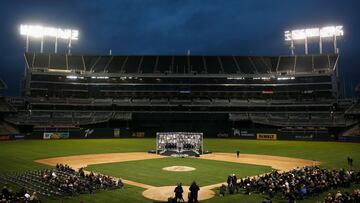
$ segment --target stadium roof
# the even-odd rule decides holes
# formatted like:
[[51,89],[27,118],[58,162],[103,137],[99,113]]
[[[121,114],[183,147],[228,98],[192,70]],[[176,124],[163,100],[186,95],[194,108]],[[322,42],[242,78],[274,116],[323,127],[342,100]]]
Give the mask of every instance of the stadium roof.
[[109,73],[132,74],[156,74],[160,73],[169,74],[265,74],[280,73],[284,72],[289,73],[309,73],[323,70],[327,71],[331,71],[335,69],[339,55],[313,55],[291,56],[193,56],[179,55],[173,56],[157,55],[119,55],[115,56],[109,55],[74,55],[41,53],[25,53],[26,62],[29,68],[42,69],[69,70],[94,73]]

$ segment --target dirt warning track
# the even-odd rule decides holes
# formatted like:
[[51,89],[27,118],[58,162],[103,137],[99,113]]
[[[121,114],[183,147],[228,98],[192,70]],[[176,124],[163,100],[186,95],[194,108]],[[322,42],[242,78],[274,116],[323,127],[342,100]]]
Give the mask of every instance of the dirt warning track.
[[[237,158],[235,153],[214,153],[212,154],[201,155],[200,159],[223,161],[237,163],[260,165],[265,166],[269,166],[276,170],[287,171],[299,167],[315,165],[319,165],[321,163],[311,160],[276,156],[249,154],[240,154],[240,158]],[[34,162],[54,166],[58,163],[66,164],[76,169],[90,165],[109,163],[143,160],[165,158],[167,157],[154,154],[150,154],[145,152],[132,152],[130,153],[117,153],[95,154],[80,155],[50,158],[38,160]],[[145,190],[142,195],[149,199],[160,201],[167,201],[169,197],[173,196],[175,186],[168,186],[158,187],[137,182],[123,179],[123,183],[146,189]],[[202,187],[201,186],[199,193],[199,199],[203,200],[211,198],[216,194],[211,190],[218,187],[224,183],[219,183]],[[184,198],[187,198],[188,187],[184,187]]]

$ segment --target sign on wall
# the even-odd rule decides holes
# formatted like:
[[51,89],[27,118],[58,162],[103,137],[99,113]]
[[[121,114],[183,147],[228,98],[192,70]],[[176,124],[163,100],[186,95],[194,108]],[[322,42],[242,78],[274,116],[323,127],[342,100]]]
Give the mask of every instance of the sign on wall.
[[68,139],[69,137],[69,132],[44,132],[43,135],[43,139]]
[[260,140],[276,140],[277,138],[277,134],[263,133],[257,133],[256,136],[257,134],[257,139]]

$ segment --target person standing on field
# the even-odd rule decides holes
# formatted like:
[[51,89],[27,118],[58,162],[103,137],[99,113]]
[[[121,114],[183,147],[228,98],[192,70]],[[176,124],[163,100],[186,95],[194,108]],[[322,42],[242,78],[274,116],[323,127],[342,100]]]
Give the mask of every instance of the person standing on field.
[[175,200],[176,202],[180,201],[178,202],[183,201],[184,203],[183,195],[183,191],[182,184],[180,183],[178,183],[177,186],[174,191],[175,193]]
[[197,203],[198,203],[198,192],[200,189],[198,185],[197,185],[195,181],[194,180],[189,189],[190,193],[189,197],[190,197],[188,202]]

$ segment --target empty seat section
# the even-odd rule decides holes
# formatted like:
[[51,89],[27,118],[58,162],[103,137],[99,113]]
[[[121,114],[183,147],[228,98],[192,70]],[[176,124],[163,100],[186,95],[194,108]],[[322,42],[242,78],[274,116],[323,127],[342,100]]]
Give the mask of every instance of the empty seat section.
[[68,56],[68,63],[69,69],[80,70],[84,70],[84,66],[82,58],[82,56],[78,56],[72,55],[73,56]]
[[112,115],[112,112],[94,112],[93,116],[94,116],[95,119],[110,119]]
[[295,59],[295,57],[291,56],[283,56],[285,57],[280,57],[280,60],[278,70],[279,72],[283,72],[294,71]]
[[66,59],[66,55],[56,54],[55,55],[51,55],[50,62],[50,68],[55,69],[67,69]]
[[277,71],[277,67],[279,60],[280,57],[269,57],[267,58],[271,64],[271,72],[275,72]]
[[176,73],[184,74],[189,72],[188,65],[188,61],[187,56],[174,56],[174,62],[172,68],[173,66],[173,71],[171,72]]
[[123,65],[125,61],[126,57],[124,56],[114,56],[107,68],[107,72],[110,73],[119,73],[121,72],[121,68]]
[[137,73],[139,68],[141,57],[142,56],[128,56],[128,57],[122,69],[123,72],[126,73]]
[[239,71],[234,58],[231,56],[220,56],[221,61],[222,65],[223,68],[225,73],[227,74],[231,74],[236,73]]
[[276,63],[274,65],[273,58],[274,57],[260,57],[263,63],[267,68],[267,70],[269,73],[274,72],[276,71],[277,59],[275,58]]
[[101,56],[95,63],[92,69],[94,72],[99,73],[104,72],[105,70],[105,68],[109,63],[111,59],[111,56]]
[[263,74],[270,73],[270,67],[263,61],[262,57],[250,57],[251,60],[255,67],[257,73]]
[[47,68],[49,65],[49,54],[36,54],[35,56],[34,67],[39,68]]
[[312,63],[312,56],[298,56],[296,60],[296,72],[312,72],[313,68]]
[[207,73],[212,74],[217,74],[221,73],[221,67],[219,63],[218,57],[216,56],[207,56],[209,57],[204,57],[205,59],[207,71]]
[[77,118],[91,118],[92,116],[92,112],[74,112],[74,117]]
[[191,56],[189,57],[190,61],[190,70],[193,72],[200,73],[198,74],[203,73],[205,72],[205,68],[204,61],[202,56]]
[[237,61],[239,68],[241,72],[239,73],[247,74],[251,74],[255,73],[253,66],[251,63],[251,62],[248,57],[244,56],[245,57],[240,56],[236,56],[235,58]]
[[156,62],[157,58],[157,56],[144,56],[142,60],[142,62],[140,68],[140,72],[143,73],[154,73],[155,69]]
[[328,69],[329,67],[329,63],[328,56],[326,55],[321,55],[317,56],[314,56],[314,69]]
[[172,56],[159,56],[158,59],[158,63],[156,68],[156,72],[165,73],[165,72],[169,72],[171,70],[172,66]]
[[72,118],[72,112],[53,112],[53,113],[52,117],[55,118]]
[[85,56],[83,57],[84,59],[85,67],[87,71],[90,71],[93,67],[95,63],[96,63],[100,56]]

